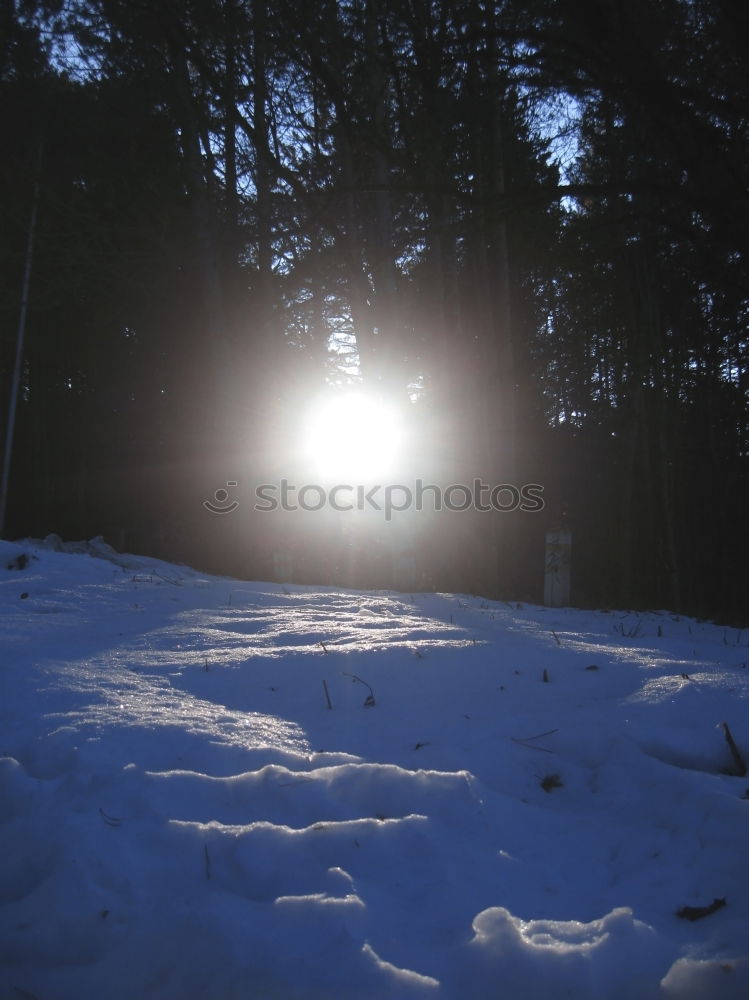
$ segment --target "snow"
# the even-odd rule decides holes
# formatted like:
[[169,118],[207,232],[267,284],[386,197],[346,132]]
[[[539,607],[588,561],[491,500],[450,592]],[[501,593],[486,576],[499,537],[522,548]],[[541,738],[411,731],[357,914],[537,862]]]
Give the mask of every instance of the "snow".
[[[409,1000],[716,999],[749,997],[749,866],[746,862],[749,777],[739,777],[721,723],[727,723],[743,758],[749,758],[749,633],[667,614],[545,609],[458,595],[342,591],[221,579],[142,557],[119,555],[99,540],[71,545],[53,538],[0,545],[0,998],[54,1000],[158,998],[162,1000]],[[682,907],[707,907],[717,898],[726,904],[692,922],[676,915]]]

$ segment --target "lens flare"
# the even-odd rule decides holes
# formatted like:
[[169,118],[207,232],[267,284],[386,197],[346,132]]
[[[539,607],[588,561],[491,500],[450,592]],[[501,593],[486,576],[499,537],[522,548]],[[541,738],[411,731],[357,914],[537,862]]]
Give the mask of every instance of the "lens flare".
[[320,400],[310,410],[303,424],[303,447],[305,455],[317,475],[327,480],[333,479],[354,484],[381,479],[394,473],[403,438],[402,418],[396,407],[376,396],[359,391],[347,391]]

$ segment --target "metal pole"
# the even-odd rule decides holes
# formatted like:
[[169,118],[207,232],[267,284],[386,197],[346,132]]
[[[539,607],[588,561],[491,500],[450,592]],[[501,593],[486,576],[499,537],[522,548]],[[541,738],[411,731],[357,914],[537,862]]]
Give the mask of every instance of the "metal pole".
[[23,364],[23,355],[28,309],[34,242],[38,211],[43,150],[43,138],[39,144],[28,233],[17,338],[15,361],[12,379],[2,471],[2,479],[0,485],[0,537],[4,537],[12,453],[16,415]]

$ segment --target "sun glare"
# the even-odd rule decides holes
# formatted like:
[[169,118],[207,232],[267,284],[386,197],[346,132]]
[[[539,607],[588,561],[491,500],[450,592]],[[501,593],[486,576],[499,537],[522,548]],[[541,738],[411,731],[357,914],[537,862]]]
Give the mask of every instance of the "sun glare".
[[334,479],[354,485],[382,478],[393,473],[402,441],[402,425],[396,408],[375,396],[352,390],[319,401],[310,411],[304,425],[304,449],[306,457],[318,475],[326,479]]

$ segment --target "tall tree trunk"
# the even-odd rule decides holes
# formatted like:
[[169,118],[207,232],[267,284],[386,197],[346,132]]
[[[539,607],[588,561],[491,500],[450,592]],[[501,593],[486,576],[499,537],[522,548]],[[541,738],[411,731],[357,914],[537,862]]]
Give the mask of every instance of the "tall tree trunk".
[[[238,263],[241,250],[239,226],[240,204],[238,185],[237,146],[237,53],[236,34],[238,30],[237,0],[225,0],[225,56],[223,102],[224,193],[225,231],[223,242],[225,267],[228,274],[234,277],[233,286],[239,281]],[[232,299],[238,294],[238,288],[232,287]]]
[[344,206],[346,255],[344,265],[347,276],[348,296],[359,357],[360,371],[365,381],[376,382],[378,369],[371,302],[373,294],[364,266],[360,219],[356,196],[357,181],[355,177],[351,144],[345,113],[341,107],[336,107],[336,118],[337,154],[340,167]]
[[366,73],[370,90],[368,102],[371,116],[370,146],[372,163],[373,209],[368,221],[368,246],[374,286],[374,314],[377,331],[377,379],[392,391],[399,385],[402,366],[398,361],[400,342],[400,316],[394,256],[393,213],[390,189],[391,172],[385,150],[391,143],[391,128],[387,106],[387,79],[383,66],[385,55],[378,36],[381,29],[381,14],[379,0],[366,0],[365,15],[365,37]]
[[175,90],[175,105],[180,126],[191,211],[193,236],[197,250],[211,373],[203,394],[205,403],[201,411],[201,421],[205,421],[208,438],[215,447],[235,418],[237,401],[233,378],[234,364],[227,328],[225,304],[221,278],[215,215],[210,200],[201,151],[201,122],[192,87],[186,54],[179,38],[170,40],[170,54]]
[[[471,67],[472,85],[480,117],[476,124],[474,145],[480,200],[484,206],[481,230],[475,248],[479,296],[483,303],[480,325],[480,353],[477,360],[480,377],[480,418],[481,466],[485,475],[496,483],[516,484],[516,430],[515,368],[512,338],[507,220],[501,211],[498,215],[490,206],[505,205],[506,195],[504,163],[505,151],[502,117],[506,96],[506,84],[500,77],[493,5],[475,0],[470,11],[477,34],[483,41],[475,53]],[[514,560],[517,556],[512,550],[511,523],[505,514],[496,513],[492,515],[492,549],[490,573],[493,585],[502,591],[512,585]]]
[[274,374],[275,332],[273,328],[273,259],[271,194],[272,190],[272,160],[270,148],[268,112],[268,92],[266,59],[267,7],[266,0],[258,0],[254,3],[253,44],[253,63],[254,81],[253,88],[255,156],[257,276],[257,303],[256,320],[261,362],[261,378],[272,379]]

